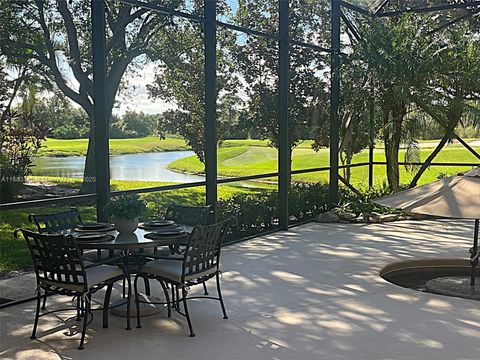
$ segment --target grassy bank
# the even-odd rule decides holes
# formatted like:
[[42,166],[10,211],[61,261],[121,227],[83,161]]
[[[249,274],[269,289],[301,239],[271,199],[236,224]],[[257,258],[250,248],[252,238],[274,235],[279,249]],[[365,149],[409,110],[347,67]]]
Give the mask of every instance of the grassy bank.
[[[24,240],[16,240],[13,236],[13,231],[17,228],[33,229],[27,218],[30,213],[45,213],[67,209],[68,206],[52,207],[16,210],[1,211],[0,216],[0,273],[28,268],[31,266],[30,256]],[[141,196],[147,201],[148,211],[144,218],[154,218],[160,216],[169,204],[173,202],[184,204],[199,205],[204,203],[205,195],[205,187],[195,188],[176,190],[145,194]],[[46,177],[30,177],[30,181],[47,185],[52,184],[57,184],[65,187],[78,188],[80,184],[81,179]],[[168,183],[152,182],[111,180],[112,190],[124,190],[165,185]],[[255,187],[247,188],[237,186],[221,185],[218,190],[219,199],[227,199],[237,193],[255,193],[263,190]],[[96,214],[94,206],[87,204],[78,206],[84,221],[94,221]]]
[[[141,153],[192,150],[187,145],[183,139],[177,138],[172,138],[160,139],[154,136],[149,137],[124,139],[110,139],[109,143],[110,147],[110,154],[115,155]],[[88,139],[73,139],[65,140],[49,138],[44,143],[38,154],[40,156],[62,157],[67,156],[86,156],[88,144]],[[240,146],[247,147],[254,146],[268,148],[268,141],[264,140],[226,140],[221,145],[222,148],[236,147]],[[307,141],[299,146],[303,148],[311,148],[311,141]]]
[[[235,146],[218,149],[218,172],[220,176],[233,177],[273,172],[277,171],[277,149],[261,146]],[[302,147],[294,150],[293,154],[292,169],[296,170],[329,166],[329,150],[325,149],[315,152],[307,147]],[[462,146],[453,145],[443,149],[434,162],[466,162],[479,163],[478,159]],[[173,161],[169,166],[171,170],[199,174],[204,172],[203,164],[194,156]],[[432,167],[422,176],[421,183],[433,182],[441,174],[453,174],[466,168],[448,166],[446,167]],[[324,181],[328,180],[328,172],[319,172],[299,175],[294,175],[294,180],[308,182]],[[352,168],[352,182],[358,184],[368,181],[368,167]],[[385,166],[375,166],[375,181],[380,184],[386,179]],[[353,163],[368,162],[368,151],[365,150],[354,156]],[[401,166],[401,178],[403,182],[407,182],[412,178],[412,174],[406,172],[405,168]],[[374,155],[375,161],[385,161],[383,149],[376,149]],[[433,147],[424,147],[421,151],[422,162],[433,151]],[[404,157],[404,149],[400,154],[401,162]],[[480,151],[480,147],[476,147],[476,151]]]
[[[149,137],[125,139],[111,139],[109,143],[111,155],[153,152],[173,151],[190,150],[183,139],[177,138],[167,138],[162,140],[154,136]],[[80,139],[62,140],[49,138],[44,142],[42,147],[39,152],[39,156],[82,156],[86,155],[88,143],[88,139]],[[219,148],[245,147],[258,147],[271,149],[267,140],[249,140],[225,140]],[[438,141],[432,140],[420,141],[421,148],[433,148]],[[302,149],[311,150],[311,146],[314,141],[308,140],[299,144],[297,149]],[[378,143],[376,148],[381,149],[383,144]],[[466,139],[467,143],[475,139]]]
[[[189,150],[184,140],[176,138],[167,138],[162,140],[157,137],[147,137],[145,138],[119,139],[111,139],[109,143],[110,145],[110,154],[113,155],[137,153],[170,151]],[[84,139],[62,140],[49,138],[44,143],[38,154],[40,156],[86,156],[88,144],[88,139]]]

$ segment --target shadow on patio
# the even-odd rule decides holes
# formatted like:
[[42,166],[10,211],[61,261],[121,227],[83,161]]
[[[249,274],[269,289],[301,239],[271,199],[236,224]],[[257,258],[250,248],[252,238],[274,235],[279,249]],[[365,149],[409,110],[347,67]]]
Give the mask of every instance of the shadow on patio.
[[207,301],[191,301],[191,313],[198,337],[188,338],[188,326],[177,313],[169,320],[164,313],[143,318],[142,329],[124,330],[125,319],[110,315],[110,329],[102,329],[100,313],[96,313],[89,331],[85,351],[78,351],[78,323],[72,320],[63,325],[61,319],[53,315],[40,319],[38,341],[29,340],[35,304],[29,303],[9,308],[1,312],[1,357],[9,359],[54,358],[71,359],[133,359],[137,358],[212,359],[447,359],[475,359],[480,349],[480,314],[478,302],[423,293],[397,287],[384,281],[379,275],[381,268],[390,263],[402,260],[431,257],[466,258],[471,240],[471,224],[459,221],[406,221],[386,224],[311,224],[226,247],[222,253],[223,289],[230,320],[222,320],[219,303]]

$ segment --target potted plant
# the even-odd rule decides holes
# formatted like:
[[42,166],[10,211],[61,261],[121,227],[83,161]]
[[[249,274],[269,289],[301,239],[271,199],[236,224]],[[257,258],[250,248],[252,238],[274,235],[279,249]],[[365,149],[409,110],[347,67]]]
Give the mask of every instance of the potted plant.
[[116,230],[120,233],[128,234],[134,232],[138,226],[139,216],[145,212],[146,208],[145,202],[139,198],[140,197],[136,194],[121,196],[115,200],[108,202],[104,209],[106,214],[112,217],[113,223]]

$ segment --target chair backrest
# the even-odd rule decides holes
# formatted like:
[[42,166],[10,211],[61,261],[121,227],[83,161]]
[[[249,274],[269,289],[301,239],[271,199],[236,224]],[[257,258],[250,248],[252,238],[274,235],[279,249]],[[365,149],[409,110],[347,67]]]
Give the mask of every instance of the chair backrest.
[[30,222],[36,225],[39,233],[47,233],[51,234],[63,230],[70,228],[82,223],[82,220],[79,213],[77,209],[73,208],[66,211],[54,213],[46,214],[30,214],[28,218]]
[[171,204],[167,209],[165,216],[165,219],[175,221],[176,223],[193,226],[200,225],[206,225],[208,221],[208,217],[211,212],[211,205],[203,206],[186,206],[174,204]]
[[222,243],[231,225],[232,219],[228,219],[216,224],[205,226],[196,226],[193,230],[187,243],[183,260],[182,281],[198,278],[204,276],[212,275],[212,269],[218,269]]
[[80,250],[72,236],[43,234],[21,229],[17,229],[14,233],[15,237],[18,238],[18,233],[21,232],[27,244],[31,254],[37,278],[37,285],[48,285],[70,290],[81,292],[87,292],[87,288],[85,268],[81,256]]

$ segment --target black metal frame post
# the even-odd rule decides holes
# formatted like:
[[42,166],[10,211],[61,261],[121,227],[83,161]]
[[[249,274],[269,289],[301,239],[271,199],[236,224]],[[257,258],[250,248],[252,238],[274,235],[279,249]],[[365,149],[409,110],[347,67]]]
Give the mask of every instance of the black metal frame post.
[[369,187],[370,190],[374,184],[374,164],[373,166],[374,159],[375,137],[375,108],[373,86],[370,91],[369,112],[369,141],[370,139],[369,148]]
[[471,279],[470,284],[471,286],[475,286],[475,280],[476,276],[475,274],[475,270],[479,262],[479,257],[480,255],[478,249],[478,240],[479,236],[480,220],[475,218],[474,239],[473,246],[471,250],[471,256],[470,260],[471,266]]
[[340,40],[341,4],[341,0],[331,0],[331,88],[330,101],[331,105],[330,114],[330,163],[329,186],[329,200],[330,206],[334,205],[338,203],[338,184],[339,178],[338,173],[339,167],[339,130],[340,126],[339,113],[340,83]]
[[204,0],[204,35],[205,57],[205,63],[204,67],[205,73],[205,161],[206,187],[206,201],[207,205],[211,205],[213,210],[211,221],[216,222],[217,208],[217,134],[216,129],[217,125],[216,104],[217,99],[216,76],[216,0]]
[[105,16],[105,5],[104,0],[91,0],[92,26],[93,75],[94,87],[93,91],[94,103],[94,135],[95,165],[96,205],[97,217],[98,221],[108,221],[108,217],[103,210],[110,197],[109,145],[109,122],[107,106],[107,93],[106,86],[107,80],[106,57]]
[[288,195],[290,176],[290,150],[288,124],[289,76],[289,0],[279,0],[279,69],[278,74],[279,78],[278,83],[278,111],[277,115],[278,123],[278,169],[279,173],[278,180],[279,225],[281,229],[288,229]]

